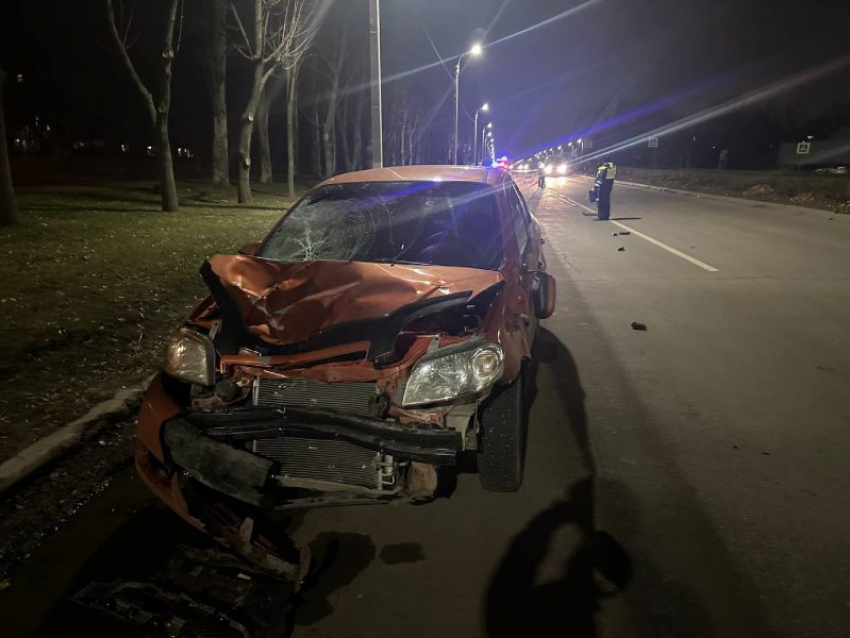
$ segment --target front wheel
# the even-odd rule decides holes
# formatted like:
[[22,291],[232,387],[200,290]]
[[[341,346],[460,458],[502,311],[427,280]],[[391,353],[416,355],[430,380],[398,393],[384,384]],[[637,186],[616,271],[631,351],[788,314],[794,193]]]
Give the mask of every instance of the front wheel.
[[517,491],[522,483],[524,460],[524,446],[523,391],[522,374],[513,383],[496,391],[481,410],[481,445],[478,457],[478,466],[479,480],[485,489],[491,491],[510,492]]

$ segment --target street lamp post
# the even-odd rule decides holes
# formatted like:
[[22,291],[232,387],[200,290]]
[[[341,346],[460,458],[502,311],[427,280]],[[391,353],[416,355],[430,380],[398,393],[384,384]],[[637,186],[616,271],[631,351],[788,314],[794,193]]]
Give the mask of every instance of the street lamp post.
[[477,162],[478,154],[478,123],[479,113],[483,111],[485,113],[489,111],[489,104],[485,103],[475,112],[474,121],[474,134],[473,159],[473,163]]
[[[482,128],[482,148],[480,156],[480,161],[483,162],[486,150],[486,146],[488,138],[487,136],[487,132],[492,130],[493,126],[492,121]],[[492,132],[490,133],[492,136]]]
[[459,83],[461,67],[463,59],[469,55],[476,57],[482,54],[483,49],[480,44],[475,44],[470,50],[462,54],[458,59],[455,70],[454,84],[455,100],[455,108],[453,146],[453,164],[457,166],[458,160],[458,133],[459,111]]
[[372,168],[383,168],[382,127],[382,95],[381,84],[382,80],[380,51],[381,45],[380,14],[380,0],[370,0],[369,22],[370,42],[371,103],[371,145],[372,151],[371,156]]

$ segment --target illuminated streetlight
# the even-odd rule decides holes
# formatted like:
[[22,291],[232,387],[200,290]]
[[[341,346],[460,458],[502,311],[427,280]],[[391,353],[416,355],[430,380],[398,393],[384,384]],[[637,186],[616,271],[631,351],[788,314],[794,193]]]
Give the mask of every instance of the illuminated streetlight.
[[470,50],[460,56],[457,61],[454,80],[455,102],[454,134],[453,155],[453,164],[458,164],[458,132],[459,110],[459,82],[462,62],[466,56],[479,57],[483,52],[483,48],[480,43],[476,43]]

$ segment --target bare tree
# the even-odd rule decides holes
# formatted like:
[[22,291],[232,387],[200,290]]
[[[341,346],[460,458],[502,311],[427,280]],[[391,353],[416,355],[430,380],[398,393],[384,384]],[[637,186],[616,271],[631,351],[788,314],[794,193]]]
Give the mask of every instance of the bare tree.
[[259,183],[266,184],[272,181],[272,171],[271,154],[269,132],[269,117],[271,97],[269,93],[268,87],[266,87],[257,108],[256,126],[254,132],[255,147],[260,161],[260,166]]
[[251,64],[252,76],[247,103],[242,115],[238,152],[239,160],[238,197],[239,203],[248,203],[251,199],[250,176],[251,158],[250,153],[253,128],[264,87],[273,74],[281,70],[297,77],[297,70],[293,75],[292,70],[301,63],[304,54],[311,44],[318,23],[316,19],[317,0],[252,0],[253,9],[247,30],[234,1],[230,5],[243,40],[236,50]]
[[409,165],[418,163],[418,141],[420,134],[422,115],[419,104],[410,91],[396,86],[393,90],[388,92],[387,104],[391,107],[387,110],[386,125],[385,148],[388,162],[397,165]]
[[208,53],[205,57],[209,77],[210,95],[212,101],[213,121],[212,162],[212,182],[218,184],[229,184],[229,151],[226,88],[227,54],[227,24],[228,0],[210,0],[208,5],[209,15],[209,40]]
[[328,91],[324,101],[325,105],[325,116],[322,125],[322,137],[324,148],[325,167],[324,172],[325,177],[330,177],[336,172],[337,158],[336,129],[336,120],[340,102],[340,85],[346,59],[348,30],[347,18],[350,14],[350,4],[348,8],[339,18],[339,33],[334,33],[335,47],[327,47],[334,52],[331,56],[325,53],[321,56],[328,70],[324,74],[328,82]]
[[295,178],[297,167],[296,139],[297,135],[297,96],[298,78],[302,61],[295,63],[287,71],[286,129],[287,137],[287,176],[288,194],[290,198],[295,198]]
[[[310,163],[309,174],[313,177],[319,177],[323,176],[322,155],[322,118],[319,99],[312,99],[309,104],[300,104],[299,113],[311,126],[311,131],[309,151],[309,159]],[[316,67],[323,62],[317,56],[313,56],[308,59],[314,63],[306,73],[306,77],[302,82],[301,90],[311,95],[316,96],[320,95],[321,89],[318,80],[321,74]]]
[[[291,13],[288,29],[292,39],[291,45],[284,58],[284,65],[287,75],[287,105],[286,109],[287,137],[287,181],[289,198],[295,198],[295,177],[297,170],[297,119],[298,79],[306,54],[312,45],[318,31],[320,9],[319,0],[289,0],[298,10]],[[328,0],[322,0],[322,7],[328,6]]]
[[0,226],[8,226],[17,224],[19,220],[16,199],[11,174],[5,125],[5,116],[3,102],[3,89],[7,75],[0,67]]
[[[346,171],[354,171],[360,169],[363,158],[364,149],[363,144],[363,132],[365,108],[368,102],[368,95],[363,91],[344,91],[344,97],[340,121],[341,144]],[[349,129],[351,133],[351,142],[349,145]]]
[[128,74],[144,101],[149,115],[151,125],[155,135],[159,172],[160,189],[162,200],[162,210],[171,212],[179,210],[178,201],[169,136],[169,119],[171,100],[172,63],[175,56],[174,37],[179,0],[166,0],[167,11],[161,53],[156,74],[158,87],[156,96],[148,89],[139,75],[129,53],[130,46],[129,33],[132,15],[120,33],[112,0],[106,0],[106,10],[112,41]]

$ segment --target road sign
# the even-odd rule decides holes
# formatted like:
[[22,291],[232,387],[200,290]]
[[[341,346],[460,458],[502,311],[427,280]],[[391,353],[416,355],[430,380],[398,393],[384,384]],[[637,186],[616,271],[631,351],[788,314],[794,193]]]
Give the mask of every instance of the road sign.
[[658,148],[659,146],[659,138],[657,137],[653,137],[648,139],[648,147],[651,148]]
[[812,143],[804,141],[797,144],[797,148],[796,152],[800,155],[806,155],[811,153]]

